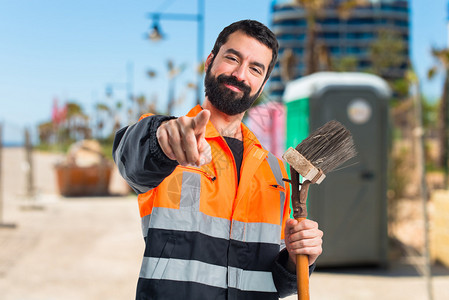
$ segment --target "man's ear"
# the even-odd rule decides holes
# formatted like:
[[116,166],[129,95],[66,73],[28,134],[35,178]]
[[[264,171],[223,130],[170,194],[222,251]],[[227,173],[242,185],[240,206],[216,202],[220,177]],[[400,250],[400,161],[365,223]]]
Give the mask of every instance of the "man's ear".
[[204,70],[206,73],[213,59],[214,55],[213,53],[210,53],[207,58],[205,62],[204,69]]

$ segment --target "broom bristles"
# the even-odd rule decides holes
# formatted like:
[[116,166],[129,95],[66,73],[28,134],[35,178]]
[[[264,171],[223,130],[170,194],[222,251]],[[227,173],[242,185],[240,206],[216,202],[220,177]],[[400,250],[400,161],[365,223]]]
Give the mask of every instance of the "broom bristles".
[[316,167],[322,170],[326,174],[339,166],[356,155],[357,154],[351,134],[342,124],[334,120],[325,124],[312,133],[312,134],[301,142],[295,149],[300,153]]

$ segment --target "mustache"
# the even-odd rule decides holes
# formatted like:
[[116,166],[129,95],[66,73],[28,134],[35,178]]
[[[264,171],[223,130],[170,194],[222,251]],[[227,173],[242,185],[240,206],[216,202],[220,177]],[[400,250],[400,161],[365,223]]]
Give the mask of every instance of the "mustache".
[[229,76],[222,74],[217,77],[217,82],[221,84],[227,84],[232,85],[240,89],[241,90],[245,93],[250,93],[251,89],[248,85],[244,84],[243,82],[238,80],[237,78],[233,76]]

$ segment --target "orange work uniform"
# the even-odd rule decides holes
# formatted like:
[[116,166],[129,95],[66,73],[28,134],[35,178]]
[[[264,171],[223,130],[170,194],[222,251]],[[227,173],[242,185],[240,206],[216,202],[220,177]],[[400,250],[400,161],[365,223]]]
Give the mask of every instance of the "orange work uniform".
[[[279,282],[286,279],[276,279],[287,270],[272,271],[280,267],[275,262],[284,246],[284,226],[290,212],[288,203],[289,187],[282,179],[287,177],[283,162],[261,146],[257,139],[245,125],[241,125],[244,149],[240,175],[237,171],[234,157],[224,138],[220,135],[211,123],[207,124],[205,137],[212,149],[212,161],[200,167],[184,167],[162,156],[151,134],[155,135],[153,115],[118,132],[114,144],[114,158],[122,175],[137,193],[143,232],[146,244],[137,290],[137,299],[174,299],[181,297],[188,299],[277,299],[286,295]],[[196,116],[201,110],[199,104],[188,113],[189,117]],[[288,280],[295,280],[293,275],[287,275]]]

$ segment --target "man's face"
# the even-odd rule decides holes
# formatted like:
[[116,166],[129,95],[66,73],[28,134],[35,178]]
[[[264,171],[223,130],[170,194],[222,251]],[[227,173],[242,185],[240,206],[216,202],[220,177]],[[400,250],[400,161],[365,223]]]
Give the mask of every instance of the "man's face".
[[229,115],[236,115],[242,113],[250,108],[262,91],[265,84],[265,79],[272,56],[272,50],[255,39],[246,35],[242,32],[238,31],[233,33],[228,37],[228,41],[222,45],[216,56],[210,55],[206,62],[206,70],[205,86],[206,96],[213,106],[225,113]]

